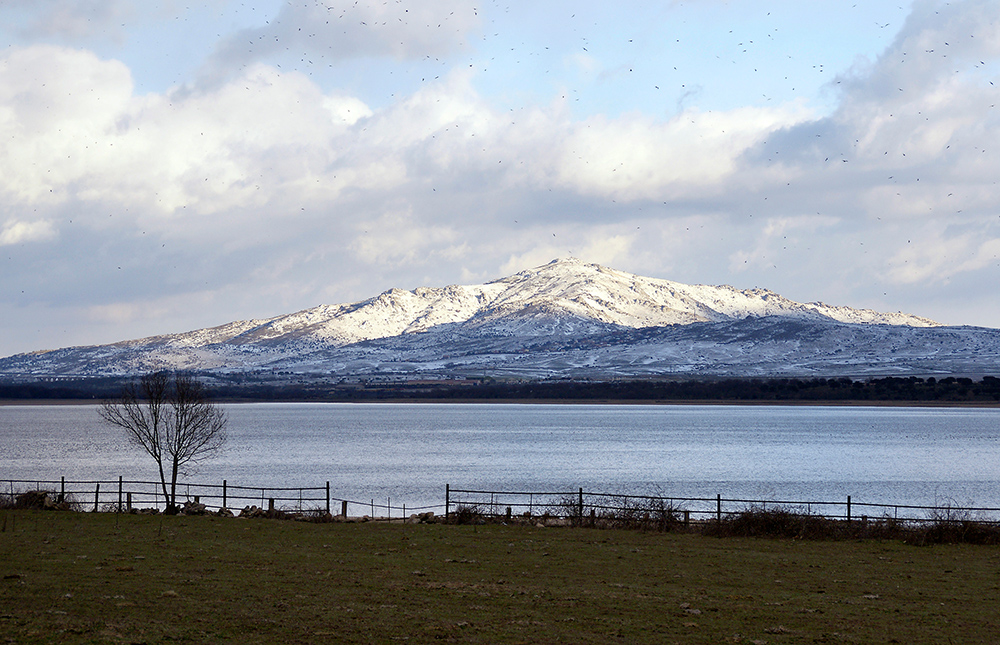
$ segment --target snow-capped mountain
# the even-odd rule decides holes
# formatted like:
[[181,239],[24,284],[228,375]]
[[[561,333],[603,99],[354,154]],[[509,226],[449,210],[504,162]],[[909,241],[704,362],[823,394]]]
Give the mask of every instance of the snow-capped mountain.
[[765,289],[740,290],[729,286],[690,285],[644,277],[566,258],[482,285],[390,290],[360,303],[321,306],[273,318],[235,322],[213,328],[93,347],[81,347],[23,354],[0,360],[0,375],[124,375],[159,369],[183,369],[223,372],[291,372],[329,378],[397,375],[403,377],[482,375],[540,377],[563,375],[611,377],[698,373],[709,375],[840,375],[954,372],[993,373],[1000,364],[1000,330],[944,327],[919,316],[792,301]]
[[854,323],[905,325],[927,327],[937,325],[933,321],[906,314],[887,314],[817,303],[799,304],[762,288],[742,291],[728,286],[691,286],[665,280],[646,278],[573,259],[563,259],[483,285],[422,288],[411,291],[392,289],[366,301],[343,305],[326,305],[269,319],[246,321],[169,337],[171,345],[196,347],[219,343],[242,344],[310,337],[336,346],[427,331],[443,326],[459,324],[506,331],[510,334],[547,335],[555,330],[541,321],[557,319],[573,333],[603,331],[607,325],[635,328],[706,322],[719,322],[750,317],[780,316]]

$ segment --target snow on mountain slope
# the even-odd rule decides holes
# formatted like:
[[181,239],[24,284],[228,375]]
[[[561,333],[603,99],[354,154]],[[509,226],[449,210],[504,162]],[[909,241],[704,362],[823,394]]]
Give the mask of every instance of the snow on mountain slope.
[[222,343],[238,345],[307,338],[339,346],[369,340],[425,331],[441,326],[470,322],[476,326],[495,325],[501,321],[510,322],[508,333],[530,333],[531,321],[540,326],[537,333],[554,333],[544,320],[568,316],[578,323],[570,328],[577,333],[601,330],[607,325],[636,328],[770,316],[786,316],[827,319],[846,323],[936,326],[934,321],[906,314],[893,314],[813,303],[797,303],[765,289],[739,290],[729,286],[688,285],[660,279],[647,278],[573,259],[563,259],[483,285],[419,288],[412,291],[392,289],[366,301],[340,305],[326,305],[265,320],[234,323],[215,328],[161,338],[172,345],[193,347]]
[[370,299],[356,303],[322,306],[267,319],[240,321],[187,333],[159,336],[96,347],[70,348],[19,355],[0,360],[0,373],[38,374],[133,373],[164,368],[202,370],[300,369],[312,364],[320,371],[336,373],[349,363],[363,370],[372,351],[382,357],[373,363],[400,360],[408,353],[427,366],[445,356],[489,356],[507,352],[519,356],[560,347],[574,351],[618,343],[614,339],[635,330],[696,326],[691,333],[706,334],[710,343],[715,332],[700,326],[758,320],[802,321],[825,326],[843,324],[912,329],[938,327],[936,322],[915,316],[792,301],[765,289],[740,290],[730,286],[687,285],[662,279],[647,278],[573,259],[563,259],[482,285],[419,288],[412,291],[392,289]]
[[698,322],[714,322],[751,317],[773,316],[820,317],[848,323],[886,324],[917,326],[936,326],[934,321],[906,314],[888,314],[845,307],[833,307],[820,303],[801,304],[764,289],[739,290],[729,286],[688,285],[661,279],[647,278],[573,259],[554,260],[544,266],[517,274],[490,284],[504,284],[508,287],[497,300],[497,304],[544,301],[571,313],[605,322],[634,328]]

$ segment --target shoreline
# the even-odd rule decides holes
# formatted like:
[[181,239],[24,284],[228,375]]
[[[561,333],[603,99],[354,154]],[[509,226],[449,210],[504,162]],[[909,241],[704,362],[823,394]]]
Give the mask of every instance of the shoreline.
[[[328,400],[276,399],[229,399],[219,398],[211,401],[221,405],[266,404],[286,403],[291,404],[374,404],[397,405],[401,404],[508,405],[528,405],[551,406],[559,405],[598,406],[622,405],[629,406],[684,406],[811,407],[880,407],[1000,409],[1000,402],[972,401],[968,402],[954,401],[856,400],[773,400],[705,399],[701,400],[669,399],[628,400],[624,399],[503,399],[397,398],[334,401]],[[103,403],[104,399],[0,399],[0,407],[29,406],[96,406]]]

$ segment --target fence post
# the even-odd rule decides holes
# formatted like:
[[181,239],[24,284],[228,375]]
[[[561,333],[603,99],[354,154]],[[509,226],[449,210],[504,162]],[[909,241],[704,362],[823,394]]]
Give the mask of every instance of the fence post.
[[131,491],[127,493],[127,507],[126,507],[128,512],[131,512],[132,508],[132,493]]
[[583,500],[583,489],[581,486],[579,489],[579,506],[578,519],[582,525],[584,507]]
[[446,484],[445,509],[445,517],[446,523],[449,519],[450,503],[450,484]]
[[122,512],[123,496],[123,480],[122,476],[119,476],[118,487],[118,504],[116,512]]
[[[60,497],[59,502],[65,502],[65,477],[61,475],[61,484]],[[13,501],[13,482],[11,485],[12,497]]]
[[269,512],[273,512],[275,507],[274,502],[274,498],[269,498],[268,501],[268,510]]
[[223,481],[222,508],[228,508],[227,501],[227,480],[224,479]]
[[721,498],[721,494],[717,494],[717,522],[721,524],[722,507]]
[[329,514],[330,512],[330,483],[328,480],[326,483],[326,513]]
[[851,495],[847,496],[847,515],[846,513],[847,522],[851,521]]
[[346,520],[347,514],[347,507],[348,503],[346,500],[342,500],[341,516],[342,515]]
[[99,481],[96,485],[95,494],[94,513],[98,512],[99,508],[99,497],[100,485]]

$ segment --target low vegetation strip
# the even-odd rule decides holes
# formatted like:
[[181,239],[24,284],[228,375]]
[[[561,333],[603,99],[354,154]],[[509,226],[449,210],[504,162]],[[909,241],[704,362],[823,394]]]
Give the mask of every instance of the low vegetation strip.
[[994,546],[946,545],[919,548],[893,540],[806,541],[747,538],[719,539],[696,534],[504,525],[307,523],[228,518],[0,510],[0,634],[15,643],[149,643],[166,641],[264,643],[324,642],[611,643],[891,643],[994,642],[1000,626],[993,601],[1000,590],[1000,552]]
[[926,520],[902,520],[891,517],[873,518],[864,517],[853,520],[836,519],[783,507],[751,507],[719,515],[718,519],[692,520],[687,513],[665,505],[645,503],[589,515],[553,514],[546,512],[538,516],[500,516],[484,513],[480,507],[459,505],[449,518],[453,523],[470,524],[503,523],[544,527],[557,526],[687,533],[718,537],[782,538],[801,540],[896,540],[910,545],[955,544],[1000,545],[1000,523],[978,520],[966,513],[942,509]]
[[[359,402],[406,401],[500,402],[509,401],[547,402],[558,401],[647,403],[652,402],[699,402],[790,404],[910,404],[956,406],[965,405],[1000,406],[1000,377],[987,376],[975,381],[966,377],[888,377],[859,379],[841,378],[689,378],[598,381],[584,380],[542,380],[506,381],[487,378],[465,379],[459,384],[452,380],[390,381],[371,379],[345,385],[331,384],[325,379],[305,383],[257,381],[241,375],[228,380],[214,374],[206,391],[217,401],[355,401]],[[69,379],[52,382],[16,382],[0,378],[0,402],[76,400],[91,401],[112,398],[120,391],[123,380],[109,377]]]

